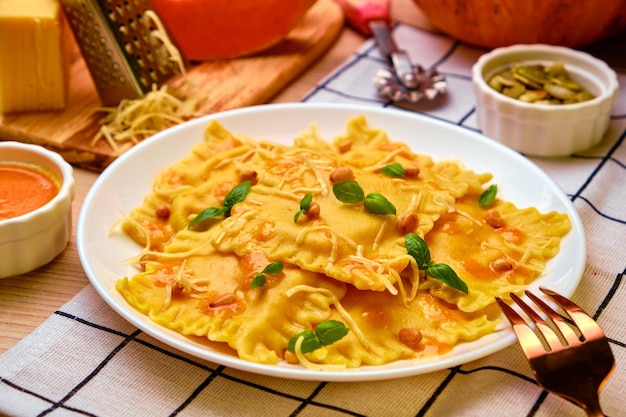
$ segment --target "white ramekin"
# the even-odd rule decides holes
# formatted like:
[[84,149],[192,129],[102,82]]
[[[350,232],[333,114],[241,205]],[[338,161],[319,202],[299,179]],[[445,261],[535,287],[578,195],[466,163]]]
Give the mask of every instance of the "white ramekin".
[[38,165],[48,169],[55,173],[62,182],[59,191],[55,197],[43,206],[21,216],[0,220],[0,278],[5,278],[26,273],[48,263],[65,249],[70,239],[72,227],[71,205],[74,197],[74,186],[73,169],[61,156],[40,146],[8,141],[0,143],[0,161],[19,162]]
[[[599,143],[603,137],[608,127],[611,109],[618,92],[618,82],[616,73],[604,62],[586,53],[564,47],[539,44],[529,44],[498,48],[481,56],[472,68],[472,78],[476,101],[477,123],[483,134],[529,156],[563,156],[587,149]],[[506,96],[489,87],[487,81],[491,76],[514,63],[543,64],[547,65],[562,61],[573,79],[588,89],[596,97],[588,101],[574,104],[556,105],[526,103]]]

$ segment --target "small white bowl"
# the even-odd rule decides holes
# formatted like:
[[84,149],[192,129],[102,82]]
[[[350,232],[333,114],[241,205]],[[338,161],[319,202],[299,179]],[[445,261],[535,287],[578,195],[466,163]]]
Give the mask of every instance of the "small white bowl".
[[[472,79],[477,102],[476,109],[478,126],[483,134],[527,155],[544,157],[563,156],[587,149],[600,142],[608,128],[611,108],[617,96],[618,90],[617,74],[604,62],[586,53],[564,47],[539,44],[529,44],[498,48],[481,56],[472,68]],[[492,89],[486,81],[493,75],[514,63],[540,64],[547,65],[557,62],[563,62],[572,79],[582,85],[595,95],[594,99],[581,103],[558,105],[527,103],[508,97]]]
[[7,141],[0,143],[0,162],[14,162],[38,165],[52,171],[61,181],[60,188],[56,196],[44,205],[28,213],[16,217],[0,220],[0,278],[5,278],[26,273],[48,263],[65,249],[69,241],[72,227],[71,206],[74,196],[74,186],[73,169],[61,156],[40,146]]

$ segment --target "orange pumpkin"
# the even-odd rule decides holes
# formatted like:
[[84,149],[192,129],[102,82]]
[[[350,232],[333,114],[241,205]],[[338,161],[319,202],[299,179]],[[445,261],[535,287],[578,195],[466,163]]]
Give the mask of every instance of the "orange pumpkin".
[[452,37],[473,45],[489,48],[525,43],[541,43],[571,47],[583,46],[617,33],[626,27],[626,0],[435,0],[413,0],[432,24]]
[[264,0],[260,1],[246,0],[152,0],[154,7],[184,56],[191,61],[234,58],[253,54],[266,49],[280,42],[302,19],[315,0]]

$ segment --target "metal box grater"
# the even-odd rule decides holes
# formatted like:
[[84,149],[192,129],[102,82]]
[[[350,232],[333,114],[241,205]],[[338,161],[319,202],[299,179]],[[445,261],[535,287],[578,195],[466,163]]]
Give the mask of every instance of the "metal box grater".
[[151,90],[153,84],[159,86],[172,77],[180,73],[179,68],[170,58],[170,54],[162,42],[150,34],[158,27],[145,15],[148,9],[157,15],[149,0],[60,0],[69,23],[98,92],[103,105],[118,105],[121,100],[138,98]]

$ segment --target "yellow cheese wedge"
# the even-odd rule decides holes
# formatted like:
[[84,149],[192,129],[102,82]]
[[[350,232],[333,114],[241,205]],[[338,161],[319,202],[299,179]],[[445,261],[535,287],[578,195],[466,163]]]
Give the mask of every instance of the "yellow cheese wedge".
[[24,111],[57,110],[65,107],[67,96],[69,57],[68,48],[71,35],[59,2],[55,0],[0,0],[0,114]]

